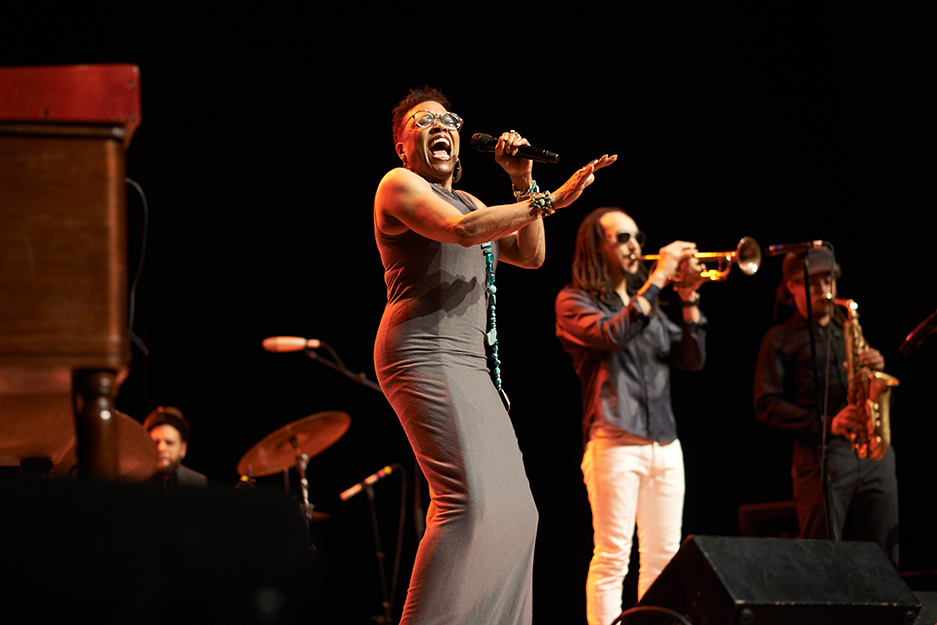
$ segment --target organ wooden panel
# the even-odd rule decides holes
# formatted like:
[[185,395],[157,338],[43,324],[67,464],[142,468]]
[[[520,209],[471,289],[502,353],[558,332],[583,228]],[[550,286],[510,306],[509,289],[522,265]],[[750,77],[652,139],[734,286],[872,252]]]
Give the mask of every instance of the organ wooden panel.
[[10,464],[28,457],[63,458],[77,436],[79,473],[108,478],[118,477],[117,420],[113,403],[117,373],[129,365],[125,166],[125,150],[140,118],[138,69],[132,65],[37,68],[0,68],[0,464]]

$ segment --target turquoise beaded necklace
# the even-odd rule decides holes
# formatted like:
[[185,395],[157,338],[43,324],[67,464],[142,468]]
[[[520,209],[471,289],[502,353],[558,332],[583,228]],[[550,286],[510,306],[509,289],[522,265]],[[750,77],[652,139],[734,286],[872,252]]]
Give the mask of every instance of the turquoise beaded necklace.
[[496,295],[497,289],[495,283],[494,261],[491,242],[480,244],[486,260],[486,285],[488,301],[489,321],[489,330],[486,334],[486,343],[491,349],[494,366],[492,374],[494,383],[499,393],[506,410],[510,412],[510,401],[502,386],[500,366],[501,362],[499,357],[497,335],[496,312]]
[[[486,288],[488,300],[489,322],[489,329],[485,336],[487,346],[491,348],[492,358],[494,365],[492,375],[494,384],[498,391],[506,410],[510,412],[510,401],[502,386],[500,366],[501,362],[499,356],[498,350],[496,316],[496,291],[494,265],[494,257],[491,242],[480,244],[486,260]],[[447,189],[437,183],[432,184],[454,195],[459,195],[454,191]],[[475,211],[474,206],[469,209]]]

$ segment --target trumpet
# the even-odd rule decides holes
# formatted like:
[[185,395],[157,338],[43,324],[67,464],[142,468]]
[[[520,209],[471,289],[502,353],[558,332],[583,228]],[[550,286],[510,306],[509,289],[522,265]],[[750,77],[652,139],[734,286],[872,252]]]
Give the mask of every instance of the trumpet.
[[[691,255],[690,258],[703,259],[714,259],[718,261],[717,269],[707,269],[703,264],[703,269],[699,274],[700,278],[712,281],[723,281],[728,277],[733,263],[738,264],[741,271],[746,275],[754,275],[760,267],[762,258],[761,249],[756,241],[751,237],[746,236],[742,238],[735,250],[726,252],[699,252]],[[641,255],[631,254],[631,260],[656,260],[660,259],[660,254]]]

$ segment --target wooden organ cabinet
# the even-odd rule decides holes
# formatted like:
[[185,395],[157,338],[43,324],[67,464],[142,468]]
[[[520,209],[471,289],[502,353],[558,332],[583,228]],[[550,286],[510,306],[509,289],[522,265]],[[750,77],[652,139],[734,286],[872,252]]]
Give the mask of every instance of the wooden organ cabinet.
[[18,465],[28,460],[50,461],[53,474],[71,473],[76,463],[79,475],[115,479],[122,476],[118,447],[120,420],[114,406],[118,374],[129,366],[128,289],[125,164],[125,152],[141,119],[140,76],[135,64],[0,68],[0,466]]

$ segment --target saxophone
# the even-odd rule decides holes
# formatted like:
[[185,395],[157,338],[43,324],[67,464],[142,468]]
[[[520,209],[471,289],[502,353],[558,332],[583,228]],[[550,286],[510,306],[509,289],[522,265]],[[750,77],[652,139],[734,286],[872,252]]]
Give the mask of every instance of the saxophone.
[[891,441],[890,422],[890,401],[891,387],[899,385],[899,380],[891,375],[862,366],[858,353],[867,347],[858,319],[857,304],[852,300],[835,299],[833,303],[846,307],[847,317],[843,323],[845,338],[846,367],[848,378],[847,401],[857,407],[860,425],[849,434],[857,457],[878,461],[885,455]]

